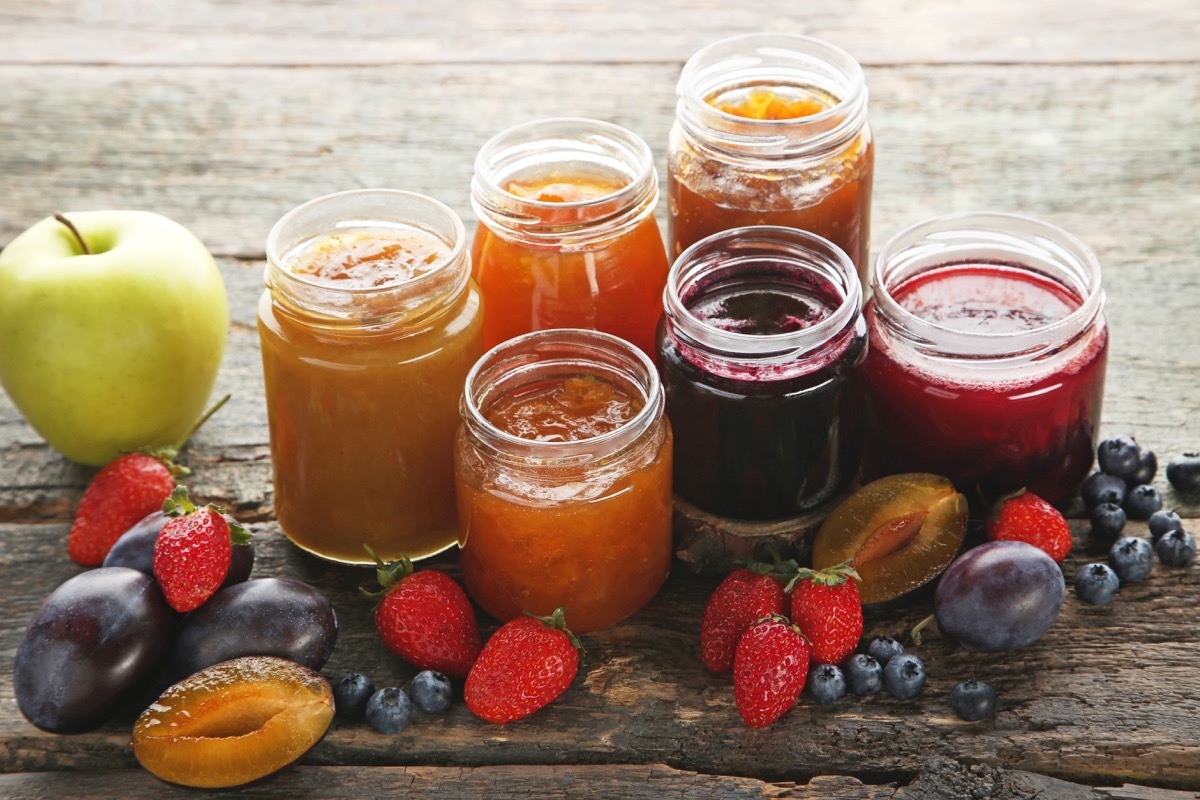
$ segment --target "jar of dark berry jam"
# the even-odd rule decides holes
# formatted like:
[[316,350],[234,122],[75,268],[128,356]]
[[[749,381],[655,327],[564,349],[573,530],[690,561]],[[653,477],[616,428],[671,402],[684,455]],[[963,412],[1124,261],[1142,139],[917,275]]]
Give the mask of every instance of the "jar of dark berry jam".
[[1099,262],[1080,240],[1056,227],[1024,216],[980,213],[944,216],[909,228],[890,240],[876,259],[872,300],[866,311],[872,346],[864,373],[867,380],[867,471],[873,474],[909,471],[933,472],[949,477],[961,491],[989,501],[1023,486],[1053,503],[1060,501],[1076,488],[1091,468],[1101,410],[1108,340]]
[[659,328],[659,368],[667,398],[667,410],[676,438],[674,484],[677,497],[707,512],[735,519],[763,520],[793,517],[823,502],[849,481],[858,468],[860,449],[861,390],[855,376],[867,350],[861,287],[852,260],[835,244],[815,234],[775,225],[731,229],[708,237],[684,251],[671,268],[664,294],[665,313]]

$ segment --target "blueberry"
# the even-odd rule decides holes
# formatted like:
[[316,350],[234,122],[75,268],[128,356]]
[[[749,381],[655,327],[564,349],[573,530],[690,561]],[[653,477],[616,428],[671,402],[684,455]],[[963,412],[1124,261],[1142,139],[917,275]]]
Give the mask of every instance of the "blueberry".
[[449,679],[442,673],[430,670],[423,670],[413,678],[408,688],[408,692],[413,704],[423,712],[433,714],[442,714],[449,710],[452,700],[452,687]]
[[1111,541],[1119,536],[1125,525],[1127,519],[1126,512],[1118,505],[1106,501],[1094,507],[1090,513],[1090,517],[1093,534],[1099,538]]
[[892,658],[905,652],[903,645],[893,638],[886,636],[880,636],[872,639],[868,646],[867,653],[875,659],[881,667],[885,667]]
[[1161,536],[1173,530],[1182,530],[1182,520],[1175,510],[1160,510],[1155,512],[1149,517],[1148,524],[1149,529],[1155,542],[1159,540]]
[[1191,493],[1200,492],[1200,453],[1188,452],[1170,459],[1166,469],[1166,476],[1171,485],[1178,491],[1184,493]]
[[1113,503],[1119,505],[1124,501],[1127,491],[1125,480],[1101,472],[1097,472],[1088,477],[1081,486],[1081,496],[1085,505],[1089,510],[1103,503]]
[[807,686],[810,695],[818,704],[829,704],[841,699],[846,693],[846,681],[842,670],[836,666],[827,664],[814,666],[808,675]]
[[911,699],[917,697],[921,692],[926,680],[926,671],[922,660],[915,655],[904,653],[890,659],[884,669],[884,681],[890,693],[900,699]]
[[1181,529],[1166,532],[1157,542],[1156,549],[1159,559],[1165,566],[1186,567],[1196,559],[1196,545],[1192,536]]
[[1106,564],[1098,562],[1085,565],[1076,573],[1074,585],[1077,596],[1083,601],[1092,605],[1105,605],[1109,603],[1119,588],[1120,582],[1116,573]]
[[1131,478],[1138,468],[1139,456],[1139,447],[1133,438],[1126,436],[1120,436],[1101,441],[1097,450],[1097,458],[1101,472],[1124,479]]
[[1151,449],[1139,447],[1137,468],[1127,479],[1128,484],[1132,486],[1151,483],[1157,472],[1158,464],[1156,455]]
[[959,683],[952,689],[949,700],[950,707],[960,719],[967,721],[979,721],[991,716],[995,709],[997,698],[996,693],[989,684],[972,678]]
[[1109,564],[1120,580],[1122,584],[1135,582],[1145,579],[1150,573],[1153,567],[1152,550],[1150,543],[1143,539],[1135,537],[1125,537],[1118,540],[1112,547],[1109,554]]
[[366,704],[365,713],[369,726],[378,733],[391,734],[399,733],[406,727],[412,716],[412,703],[408,696],[400,688],[388,687],[379,690],[372,695]]
[[1148,520],[1151,515],[1162,508],[1163,500],[1157,489],[1152,486],[1143,484],[1130,489],[1123,504],[1126,513],[1130,519],[1139,520]]
[[360,673],[354,672],[345,675],[333,686],[333,693],[336,714],[347,719],[361,719],[364,715],[368,700],[375,692],[374,684],[371,678]]
[[852,656],[845,662],[844,673],[850,692],[858,696],[868,696],[876,694],[883,689],[883,667],[875,658],[868,654],[859,653]]

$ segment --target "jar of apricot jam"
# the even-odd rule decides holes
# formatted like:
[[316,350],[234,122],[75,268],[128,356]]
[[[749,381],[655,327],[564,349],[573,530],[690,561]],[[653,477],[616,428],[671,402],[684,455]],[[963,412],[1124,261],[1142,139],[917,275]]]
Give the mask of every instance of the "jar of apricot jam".
[[755,34],[721,40],[695,53],[684,66],[679,82],[676,120],[670,134],[668,160],[669,248],[673,258],[701,239],[721,230],[752,225],[779,225],[813,232],[835,243],[849,255],[866,287],[868,271],[869,227],[874,157],[873,139],[867,120],[867,90],[861,66],[846,52],[821,40],[795,35]]
[[363,190],[324,196],[290,211],[274,226],[267,240],[266,288],[258,308],[273,470],[275,512],[283,532],[302,549],[337,562],[371,563],[364,544],[386,559],[429,556],[453,545],[457,539],[452,448],[458,424],[457,403],[467,371],[482,353],[481,301],[471,278],[463,224],[451,209],[433,199],[401,191]]
[[485,144],[477,156],[471,199],[480,221],[473,247],[474,274],[487,304],[483,335],[488,348],[524,333],[551,328],[586,328],[612,333],[653,354],[654,330],[661,312],[661,294],[669,264],[653,212],[658,198],[658,180],[649,148],[637,135],[610,123],[584,119],[546,119],[521,125],[501,133]]
[[564,605],[568,625],[577,632],[603,628],[634,613],[655,595],[667,576],[672,556],[672,439],[658,375],[647,356],[624,340],[596,331],[569,329],[537,332],[518,337],[491,350],[470,370],[461,403],[462,423],[455,446],[462,575],[470,596],[492,616],[505,621],[527,612],[543,616]]
[[1057,227],[1022,216],[982,213],[947,216],[919,224],[896,235],[879,254],[875,269],[873,298],[867,310],[871,347],[864,374],[867,380],[868,470],[873,473],[924,471],[948,476],[960,491],[991,502],[1022,486],[1056,504],[1076,488],[1091,468],[1100,418],[1108,344],[1100,270],[1096,257],[1081,241]]
[[862,391],[856,375],[868,350],[860,284],[853,263],[839,247],[815,234],[784,227],[758,226],[720,232],[688,248],[673,264],[664,295],[665,312],[659,334],[659,367],[665,391],[668,416],[676,436],[675,491],[680,499],[710,513],[737,519],[762,520],[794,517],[820,504],[849,482],[860,464]]

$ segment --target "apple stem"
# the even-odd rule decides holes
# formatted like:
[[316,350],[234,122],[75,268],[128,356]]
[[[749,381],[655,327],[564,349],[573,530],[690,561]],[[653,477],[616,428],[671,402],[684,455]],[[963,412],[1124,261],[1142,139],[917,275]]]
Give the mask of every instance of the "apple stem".
[[61,212],[54,212],[54,219],[69,229],[81,247],[85,255],[91,255],[92,252],[81,233],[71,221]]
[[182,449],[201,426],[214,414],[230,400],[231,394],[226,394],[204,413],[191,428],[173,448],[178,451]]

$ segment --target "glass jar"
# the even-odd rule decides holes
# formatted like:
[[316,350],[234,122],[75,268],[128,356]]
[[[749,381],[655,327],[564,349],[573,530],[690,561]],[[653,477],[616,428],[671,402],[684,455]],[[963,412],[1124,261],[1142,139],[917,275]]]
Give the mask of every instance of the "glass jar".
[[428,557],[457,542],[452,447],[458,423],[456,408],[465,374],[483,351],[479,292],[472,281],[462,222],[448,207],[433,199],[402,191],[362,190],[323,196],[290,211],[274,226],[267,240],[266,288],[258,308],[274,481],[274,507],[282,531],[299,547],[324,558],[345,563],[371,563],[364,543],[384,559]]
[[1100,418],[1108,342],[1100,268],[1094,254],[1078,239],[1057,227],[1019,215],[979,213],[945,216],[912,227],[896,235],[879,254],[874,275],[874,295],[867,311],[871,348],[867,363],[868,471],[874,474],[911,471],[933,472],[950,478],[961,492],[991,501],[1023,486],[1054,504],[1073,492],[1091,468]]
[[672,556],[672,436],[664,414],[662,388],[651,360],[628,342],[600,332],[571,329],[536,332],[519,337],[490,350],[470,371],[461,403],[462,422],[455,448],[462,574],[469,595],[492,616],[505,621],[527,612],[544,616],[565,605],[567,623],[576,632],[600,629],[637,611],[656,593],[667,576]]
[[471,201],[480,221],[473,247],[474,274],[487,304],[484,326],[485,345],[489,348],[523,333],[550,328],[586,328],[612,333],[652,353],[655,326],[661,313],[661,294],[668,267],[664,246],[653,213],[658,197],[658,180],[649,148],[637,135],[615,125],[590,119],[543,119],[505,130],[486,143],[477,156]]
[[819,236],[791,228],[760,226],[729,230],[710,236],[687,249],[673,264],[664,295],[665,312],[659,333],[659,364],[670,421],[676,436],[675,493],[683,500],[709,513],[738,519],[761,520],[794,517],[828,499],[854,476],[860,461],[861,386],[855,377],[868,349],[861,291],[854,265],[840,248]]
[[721,230],[752,225],[778,225],[810,231],[832,241],[850,256],[865,287],[869,269],[869,223],[875,147],[867,120],[867,90],[861,66],[846,52],[821,40],[796,35],[754,34],[724,39],[702,49],[687,60],[679,81],[676,120],[670,134],[668,158],[669,248],[673,258],[698,241]]

